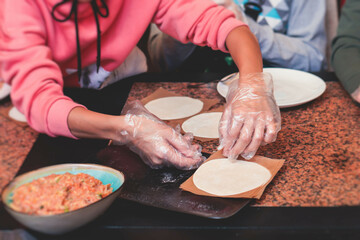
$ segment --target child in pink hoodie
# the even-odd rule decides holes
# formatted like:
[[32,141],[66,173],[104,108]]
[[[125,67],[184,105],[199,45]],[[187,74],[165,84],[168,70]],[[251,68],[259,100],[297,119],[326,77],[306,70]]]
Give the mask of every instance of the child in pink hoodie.
[[[274,141],[280,126],[280,117],[277,106],[273,106],[272,92],[268,90],[267,80],[261,75],[255,73],[262,73],[262,59],[258,44],[246,25],[236,19],[231,12],[207,0],[26,0],[0,0],[0,56],[1,70],[3,77],[12,87],[11,97],[14,104],[26,117],[30,126],[40,132],[53,136],[65,136],[73,138],[94,138],[111,139],[129,144],[141,154],[152,167],[167,165],[188,169],[198,165],[202,158],[198,147],[192,145],[190,140],[144,112],[130,111],[126,115],[114,116],[102,114],[88,110],[63,94],[63,86],[99,87],[108,76],[119,67],[134,49],[150,23],[156,23],[161,30],[183,42],[190,41],[198,45],[207,45],[215,49],[230,52],[238,66],[241,75],[250,77],[239,79],[234,89],[235,96],[230,99],[220,127],[221,143],[225,155],[235,157],[239,154],[250,155],[262,144]],[[89,75],[93,76],[89,83]]]

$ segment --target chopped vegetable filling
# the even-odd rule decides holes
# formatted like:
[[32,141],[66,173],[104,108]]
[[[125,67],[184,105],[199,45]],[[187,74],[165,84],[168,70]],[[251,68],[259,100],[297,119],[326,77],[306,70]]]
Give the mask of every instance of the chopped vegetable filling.
[[75,174],[66,173],[64,174],[54,174],[34,180],[32,182],[24,184],[15,189],[11,206],[13,209],[24,213],[38,215],[52,215],[72,211],[83,207],[100,200],[112,193],[112,189],[109,184],[103,185],[101,181],[87,174],[83,173]]

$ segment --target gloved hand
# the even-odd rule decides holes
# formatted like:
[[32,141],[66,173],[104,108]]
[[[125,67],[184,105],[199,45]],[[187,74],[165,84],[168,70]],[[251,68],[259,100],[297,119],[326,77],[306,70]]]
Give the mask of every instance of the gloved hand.
[[121,144],[126,144],[129,148],[140,156],[144,162],[152,168],[160,168],[166,166],[173,166],[179,169],[186,170],[197,168],[205,159],[201,153],[201,146],[192,144],[193,137],[191,134],[181,135],[179,128],[177,131],[169,126],[152,114],[142,105],[140,101],[134,101],[125,105],[122,113],[124,116],[125,122],[123,130],[119,132],[120,140]]
[[240,76],[240,82],[237,78],[230,84],[226,99],[226,104],[225,109],[219,124],[220,142],[219,150],[223,148],[223,154],[228,157],[236,160],[239,154],[246,159],[250,159],[254,156],[260,145],[264,145],[275,141],[277,134],[281,128],[281,122],[280,111],[274,99],[272,78],[270,74],[266,73],[256,73],[244,76]]

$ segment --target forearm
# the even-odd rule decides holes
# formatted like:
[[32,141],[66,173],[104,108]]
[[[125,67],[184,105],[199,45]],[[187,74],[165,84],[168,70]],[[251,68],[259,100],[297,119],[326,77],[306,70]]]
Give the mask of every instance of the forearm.
[[125,129],[125,125],[124,121],[123,116],[115,116],[103,114],[91,111],[86,109],[82,107],[76,107],[71,110],[68,116],[68,125],[71,132],[75,137],[80,138],[88,138],[109,139],[121,141],[119,132]]
[[229,34],[226,39],[226,45],[233,59],[239,70],[240,75],[244,76],[248,74],[262,72],[263,66],[261,53],[259,45],[254,35],[250,31],[247,27],[244,26],[233,29]]
[[223,154],[231,159],[236,159],[240,153],[246,160],[252,158],[261,144],[265,144],[275,141],[277,133],[280,129],[280,112],[275,102],[273,95],[273,91],[268,91],[267,85],[271,86],[271,76],[262,74],[262,59],[259,45],[255,37],[247,27],[239,27],[231,31],[226,40],[227,47],[235,62],[238,67],[240,76],[237,85],[235,81],[229,86],[229,90],[226,99],[226,104],[224,112],[219,123],[220,143],[219,149],[223,149]]

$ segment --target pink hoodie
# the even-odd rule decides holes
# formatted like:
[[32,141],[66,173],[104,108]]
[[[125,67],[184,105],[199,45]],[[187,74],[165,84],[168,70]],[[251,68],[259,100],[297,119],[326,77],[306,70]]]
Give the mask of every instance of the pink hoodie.
[[[14,104],[26,117],[30,126],[36,130],[52,136],[66,136],[74,138],[69,129],[67,123],[68,115],[72,108],[80,105],[74,102],[63,94],[63,86],[73,84],[72,78],[77,80],[76,74],[68,75],[65,69],[77,69],[75,27],[73,18],[64,22],[55,21],[51,15],[51,9],[61,0],[0,0],[0,59],[2,75],[6,82],[12,85],[11,97]],[[190,41],[198,45],[207,45],[213,48],[225,51],[225,40],[229,32],[236,27],[244,24],[235,19],[233,13],[218,6],[209,0],[106,0],[110,13],[106,19],[99,16],[101,32],[101,67],[110,72],[121,65],[131,51],[136,45],[151,22],[156,23],[162,31],[183,42]],[[95,19],[89,3],[79,3],[78,12],[82,67],[96,63],[96,50],[97,36]],[[56,14],[60,19],[69,14],[72,0],[57,8]]]

